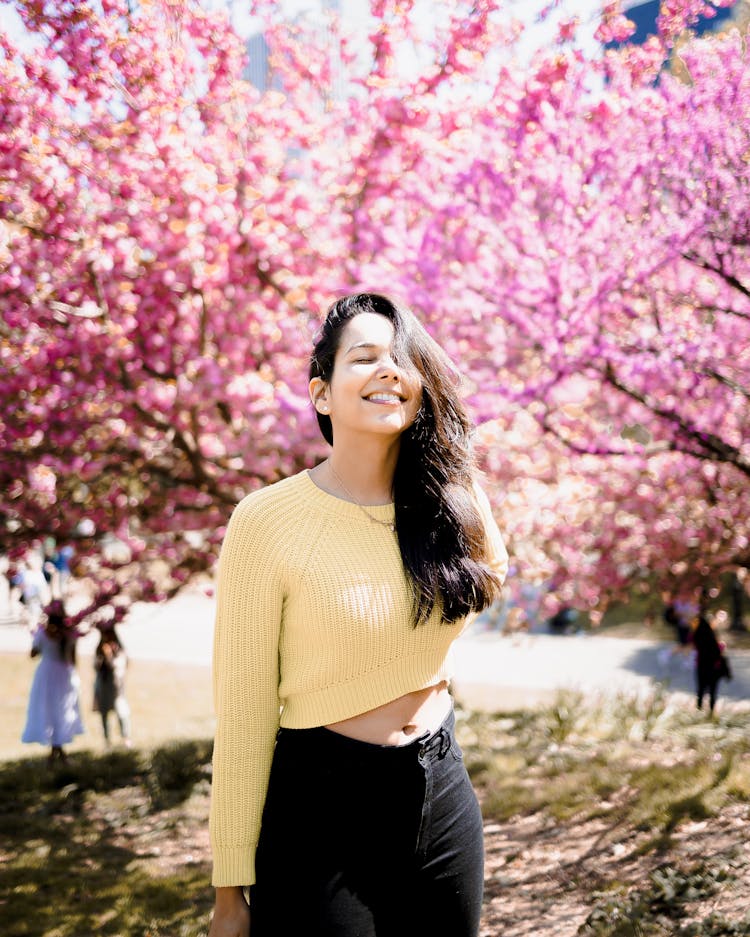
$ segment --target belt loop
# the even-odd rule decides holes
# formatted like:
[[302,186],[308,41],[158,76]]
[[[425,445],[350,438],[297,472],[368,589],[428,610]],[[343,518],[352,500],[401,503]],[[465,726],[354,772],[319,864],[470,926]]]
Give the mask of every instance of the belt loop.
[[451,737],[449,732],[441,726],[435,734],[427,738],[422,744],[419,750],[421,754],[425,754],[434,749],[436,752],[438,760],[442,760],[451,748]]

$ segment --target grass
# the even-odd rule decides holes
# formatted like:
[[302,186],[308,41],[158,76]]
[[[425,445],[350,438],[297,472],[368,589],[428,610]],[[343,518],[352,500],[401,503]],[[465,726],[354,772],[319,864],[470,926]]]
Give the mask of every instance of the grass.
[[[116,747],[106,751],[98,714],[93,713],[93,660],[81,655],[77,668],[81,682],[81,707],[86,732],[67,747],[69,762],[52,770],[46,765],[46,748],[20,743],[31,679],[37,663],[25,654],[0,654],[0,680],[4,697],[4,717],[0,722],[0,899],[2,937],[205,937],[212,898],[209,857],[204,847],[192,857],[178,849],[183,825],[205,830],[209,781],[210,741],[214,727],[209,668],[140,660],[129,662],[126,689],[132,712],[133,750],[117,746],[118,730],[112,719],[111,732]],[[165,846],[178,857],[164,862]]]
[[[156,661],[133,660],[129,663],[126,681],[126,694],[132,710],[132,732],[134,745],[147,747],[173,740],[209,737],[213,734],[213,710],[209,667],[176,665]],[[0,761],[44,752],[40,745],[23,745],[20,740],[23,728],[30,685],[37,662],[25,654],[0,654],[0,684],[3,688],[3,717],[0,721]],[[101,725],[98,714],[92,712],[94,671],[92,657],[80,656],[77,668],[81,683],[81,711],[86,732],[67,747],[69,752],[102,751],[104,747]],[[110,734],[116,743],[119,729],[111,716]]]
[[[538,830],[556,832],[555,850],[591,827],[594,876],[572,866],[566,870],[566,889],[576,889],[581,900],[575,929],[563,933],[588,937],[693,937],[722,934],[750,937],[750,921],[723,900],[732,893],[746,895],[750,880],[750,860],[744,830],[750,814],[750,711],[724,706],[714,721],[677,704],[657,689],[652,694],[593,699],[562,692],[549,707],[489,714],[459,711],[458,734],[490,830],[505,823],[504,831],[539,819]],[[49,768],[42,749],[18,743],[34,663],[19,655],[0,656],[0,676],[12,705],[0,728],[0,911],[3,937],[205,937],[212,899],[207,833],[212,723],[208,670],[134,661],[128,679],[136,748],[103,751],[99,727],[89,712],[86,735],[71,747],[68,764]],[[685,859],[678,842],[707,827],[723,831],[700,862]],[[619,849],[617,862],[599,862],[594,838]],[[83,699],[90,700],[93,667],[84,658],[80,663]],[[482,934],[514,934],[496,916]]]
[[5,846],[0,875],[3,934],[12,937],[74,937],[97,934],[107,937],[198,937],[206,932],[210,903],[207,856],[180,858],[154,866],[153,860],[179,829],[180,819],[190,814],[191,798],[205,802],[211,743],[181,742],[147,752],[132,750],[99,755],[82,752],[72,753],[67,764],[50,770],[40,757],[5,763],[0,770],[0,825]]
[[[556,819],[588,816],[601,812],[602,802],[621,792],[611,810],[634,828],[668,833],[685,819],[703,819],[713,816],[730,801],[750,802],[750,711],[730,711],[709,723],[702,714],[671,709],[667,698],[658,689],[646,697],[618,696],[590,704],[580,694],[562,693],[553,705],[531,712],[493,715],[473,714],[464,727],[466,734],[467,765],[475,783],[484,790],[485,813],[496,820],[543,810]],[[703,733],[708,723],[710,734]]]
[[642,888],[629,891],[623,889],[597,895],[596,905],[579,930],[580,937],[659,937],[707,937],[711,935],[750,935],[750,916],[733,922],[713,912],[700,922],[684,920],[691,903],[713,897],[719,893],[724,885],[733,883],[732,867],[720,867],[708,862],[699,862],[684,871],[666,863],[656,869]]
[[[486,820],[510,829],[524,818],[536,817],[540,840],[555,828],[555,848],[565,848],[566,832],[574,842],[583,828],[589,829],[588,870],[583,874],[584,861],[577,859],[560,876],[590,889],[586,902],[592,909],[576,933],[586,937],[694,937],[723,934],[750,937],[750,914],[721,915],[717,911],[726,896],[738,891],[745,895],[750,881],[750,857],[744,831],[750,812],[750,711],[729,707],[713,720],[673,703],[657,689],[647,697],[621,696],[588,702],[578,694],[563,693],[551,706],[533,711],[490,715],[468,714],[461,727],[467,764],[481,799]],[[685,861],[688,829],[703,835],[709,858],[699,863]],[[738,886],[734,869],[744,877]],[[711,911],[700,904],[710,899]],[[624,870],[628,877],[623,881],[617,877]],[[613,851],[620,859],[609,861]]]

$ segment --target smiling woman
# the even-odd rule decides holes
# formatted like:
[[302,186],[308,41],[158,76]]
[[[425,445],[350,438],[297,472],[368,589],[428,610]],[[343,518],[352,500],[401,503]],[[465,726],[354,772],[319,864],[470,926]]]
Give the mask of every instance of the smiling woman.
[[430,932],[472,937],[478,933],[483,881],[482,819],[453,731],[448,651],[470,618],[498,598],[507,566],[507,554],[476,475],[470,441],[471,424],[460,401],[455,368],[413,315],[381,295],[364,293],[342,298],[330,308],[311,358],[309,389],[320,427],[332,449],[328,460],[245,498],[232,515],[220,559],[214,665],[217,720],[211,817],[216,904],[210,937],[246,935],[262,936],[390,937]]
[[[328,380],[316,374],[311,377],[310,393],[318,413],[328,417],[332,437],[334,420],[338,436],[347,435],[345,447],[338,447],[342,452],[349,450],[354,442],[360,440],[366,443],[368,434],[390,435],[397,441],[401,433],[415,421],[422,399],[422,381],[413,364],[408,359],[400,369],[393,360],[395,332],[393,323],[380,313],[362,312],[347,322],[343,329],[334,368]],[[388,489],[386,501],[391,501],[391,493]]]

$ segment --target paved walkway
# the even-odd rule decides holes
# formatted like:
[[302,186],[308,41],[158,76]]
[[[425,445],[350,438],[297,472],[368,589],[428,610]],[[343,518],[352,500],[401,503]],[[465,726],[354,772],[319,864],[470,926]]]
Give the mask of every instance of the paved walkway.
[[[586,635],[555,636],[525,634],[506,636],[486,632],[466,635],[456,643],[456,674],[454,684],[457,697],[473,708],[490,710],[548,702],[561,690],[579,690],[589,694],[646,694],[659,682],[670,692],[693,695],[694,685],[692,655],[672,645],[653,641]],[[720,682],[719,698],[750,702],[750,651],[731,653],[733,680]]]
[[[647,692],[658,681],[664,681],[669,691],[693,694],[692,659],[671,646],[651,641],[584,635],[557,636],[524,634],[509,636],[479,630],[465,634],[455,645],[455,670],[454,687],[457,698],[468,707],[489,710],[532,705],[551,700],[560,689],[578,689],[588,693]],[[211,666],[214,600],[199,589],[189,589],[165,604],[136,604],[118,630],[131,658],[185,664]],[[731,653],[733,679],[720,684],[720,698],[750,702],[750,651]],[[0,652],[27,652],[30,644],[29,630],[0,617]],[[81,640],[80,654],[92,654],[99,634],[94,632]]]

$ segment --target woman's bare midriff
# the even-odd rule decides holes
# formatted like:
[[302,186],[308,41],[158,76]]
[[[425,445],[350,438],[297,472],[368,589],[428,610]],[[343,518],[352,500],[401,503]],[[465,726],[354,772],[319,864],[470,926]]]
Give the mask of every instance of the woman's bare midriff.
[[330,724],[326,728],[351,738],[373,744],[398,746],[408,744],[426,733],[432,734],[438,729],[451,709],[452,701],[447,682],[443,681],[438,684],[406,694],[381,706],[345,720]]

